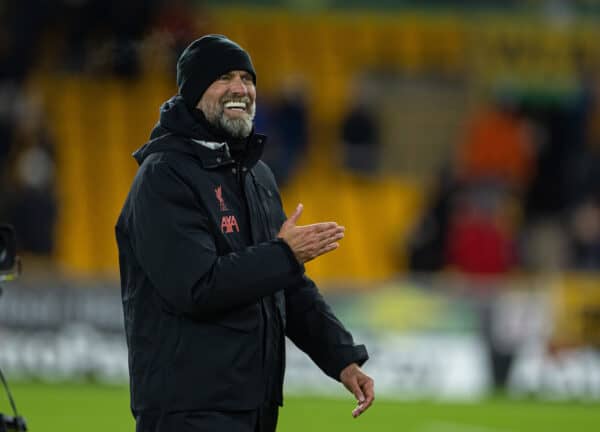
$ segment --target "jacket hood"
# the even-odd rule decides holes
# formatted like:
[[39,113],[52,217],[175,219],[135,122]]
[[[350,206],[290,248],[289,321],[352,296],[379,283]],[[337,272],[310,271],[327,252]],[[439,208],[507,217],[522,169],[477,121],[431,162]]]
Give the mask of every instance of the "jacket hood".
[[160,116],[157,124],[151,133],[150,138],[152,140],[168,133],[199,139],[213,138],[209,135],[215,135],[214,131],[208,130],[209,126],[205,119],[193,115],[187,107],[181,95],[177,95],[164,102],[160,109]]
[[230,151],[231,146],[239,146],[242,141],[246,149],[246,159],[252,166],[261,157],[266,136],[252,132],[248,139],[238,140],[226,136],[208,123],[200,111],[192,113],[187,107],[183,99],[179,94],[169,99],[161,106],[159,120],[151,132],[149,141],[133,153],[133,156],[140,165],[152,153],[171,151],[184,153],[193,155],[199,158],[204,162],[204,166],[221,165],[233,162]]

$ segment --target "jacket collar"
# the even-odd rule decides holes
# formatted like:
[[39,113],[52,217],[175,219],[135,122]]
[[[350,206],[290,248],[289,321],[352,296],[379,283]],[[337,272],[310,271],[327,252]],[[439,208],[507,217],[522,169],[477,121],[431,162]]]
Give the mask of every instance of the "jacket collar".
[[209,169],[240,162],[246,168],[251,169],[258,161],[262,154],[266,140],[266,136],[262,134],[253,133],[248,139],[247,147],[245,157],[243,161],[235,161],[231,155],[228,143],[225,141],[221,142],[201,140],[189,138],[188,141],[195,155],[201,160],[203,167]]

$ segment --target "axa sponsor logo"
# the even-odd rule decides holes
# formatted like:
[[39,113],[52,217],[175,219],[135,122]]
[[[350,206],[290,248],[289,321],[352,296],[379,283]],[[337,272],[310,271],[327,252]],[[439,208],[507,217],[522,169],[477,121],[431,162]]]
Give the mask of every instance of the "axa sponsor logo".
[[223,233],[227,234],[235,232],[239,232],[239,226],[236,217],[233,215],[223,215],[221,221],[221,229]]

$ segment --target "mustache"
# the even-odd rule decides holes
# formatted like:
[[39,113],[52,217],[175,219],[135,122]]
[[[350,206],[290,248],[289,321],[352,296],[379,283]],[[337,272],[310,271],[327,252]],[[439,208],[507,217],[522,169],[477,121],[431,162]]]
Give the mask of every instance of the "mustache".
[[220,103],[224,104],[228,102],[239,102],[249,104],[252,102],[250,98],[248,96],[238,97],[226,95],[225,96],[221,98]]

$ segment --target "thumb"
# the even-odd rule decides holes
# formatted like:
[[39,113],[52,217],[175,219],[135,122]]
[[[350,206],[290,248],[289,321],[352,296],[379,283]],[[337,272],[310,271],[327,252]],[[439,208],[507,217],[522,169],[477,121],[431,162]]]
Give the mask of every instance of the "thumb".
[[287,222],[289,223],[296,224],[296,223],[300,216],[303,210],[303,204],[299,203],[294,213],[288,218]]

